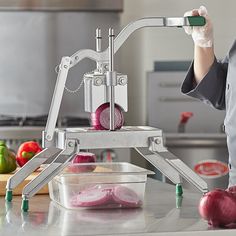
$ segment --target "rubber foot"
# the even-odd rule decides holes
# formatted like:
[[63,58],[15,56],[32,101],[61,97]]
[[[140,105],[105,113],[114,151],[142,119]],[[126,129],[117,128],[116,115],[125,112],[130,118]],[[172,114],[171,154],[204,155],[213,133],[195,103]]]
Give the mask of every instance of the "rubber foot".
[[12,191],[11,190],[7,190],[6,192],[5,199],[6,201],[11,202],[13,197]]
[[182,196],[183,195],[183,191],[182,186],[181,184],[177,184],[176,187],[176,196]]
[[22,211],[27,212],[29,208],[29,201],[27,199],[23,199],[22,202],[22,206],[21,207]]

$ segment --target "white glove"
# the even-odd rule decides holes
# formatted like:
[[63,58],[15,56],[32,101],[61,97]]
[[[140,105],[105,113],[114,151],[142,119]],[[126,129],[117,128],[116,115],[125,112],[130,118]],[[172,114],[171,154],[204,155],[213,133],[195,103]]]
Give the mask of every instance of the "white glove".
[[213,26],[207,12],[207,10],[204,6],[200,6],[200,8],[198,9],[194,9],[185,13],[184,16],[201,16],[205,17],[206,21],[206,23],[204,26],[184,27],[185,31],[188,35],[192,35],[193,40],[195,44],[196,45],[200,47],[212,47],[213,45]]

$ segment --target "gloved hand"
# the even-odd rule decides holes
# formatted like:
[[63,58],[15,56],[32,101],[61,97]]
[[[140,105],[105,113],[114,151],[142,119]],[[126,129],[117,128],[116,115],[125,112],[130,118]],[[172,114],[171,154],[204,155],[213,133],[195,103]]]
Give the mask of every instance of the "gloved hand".
[[200,47],[212,47],[213,45],[213,26],[207,12],[207,10],[204,6],[200,6],[200,8],[198,9],[194,9],[185,13],[184,16],[201,16],[205,17],[206,21],[206,23],[204,26],[184,27],[185,31],[188,35],[192,35],[193,40],[195,44],[196,45]]

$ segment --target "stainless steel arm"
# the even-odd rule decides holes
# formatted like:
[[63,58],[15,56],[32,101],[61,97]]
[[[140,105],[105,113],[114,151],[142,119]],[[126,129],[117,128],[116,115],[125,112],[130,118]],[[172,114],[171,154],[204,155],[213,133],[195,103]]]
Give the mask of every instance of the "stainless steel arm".
[[68,71],[69,70],[70,58],[68,57],[63,57],[60,64],[59,71],[57,79],[51,104],[48,116],[48,118],[45,130],[45,138],[49,141],[53,140],[53,136],[60,107],[63,94],[67,77]]
[[[132,33],[133,33],[137,30],[146,27],[173,27],[194,26],[201,26],[205,24],[205,19],[202,17],[151,17],[147,18],[143,18],[136,21],[132,22],[125,27],[117,36],[114,40],[114,53],[116,53],[119,49]],[[84,52],[84,50],[81,50],[77,52],[71,56],[71,63],[70,67],[72,67],[76,65],[79,61],[83,59],[82,54],[89,54],[88,58],[98,61],[108,61],[109,55],[109,48],[106,49],[106,50],[100,53],[90,50],[87,51],[89,52]]]
[[79,150],[79,145],[77,140],[76,140],[70,139],[72,140],[66,140],[66,149],[60,151],[57,155],[53,157],[51,164],[44,168],[42,172],[38,175],[25,186],[22,193],[22,197],[23,199],[27,199],[33,196],[46,184],[54,177],[62,171],[69,163],[75,156],[76,154]]

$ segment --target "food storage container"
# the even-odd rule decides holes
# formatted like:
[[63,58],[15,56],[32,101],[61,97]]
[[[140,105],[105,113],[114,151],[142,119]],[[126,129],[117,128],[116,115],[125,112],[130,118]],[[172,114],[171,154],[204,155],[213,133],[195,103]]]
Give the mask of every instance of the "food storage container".
[[55,177],[49,184],[49,194],[51,199],[66,208],[71,209],[93,209],[116,208],[134,208],[141,207],[144,201],[145,189],[148,174],[154,174],[154,172],[148,170],[129,163],[120,163],[89,163],[71,164],[66,167],[61,174]]

